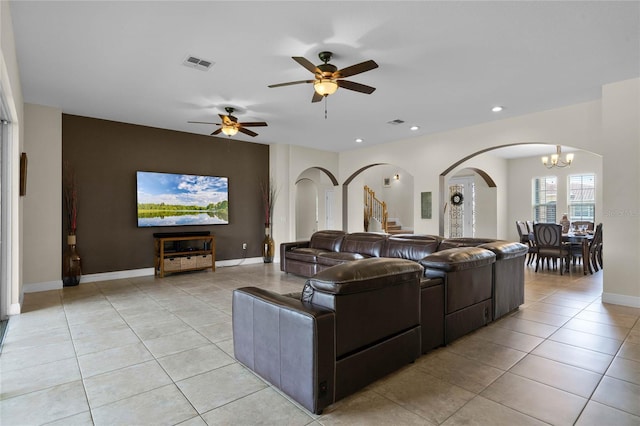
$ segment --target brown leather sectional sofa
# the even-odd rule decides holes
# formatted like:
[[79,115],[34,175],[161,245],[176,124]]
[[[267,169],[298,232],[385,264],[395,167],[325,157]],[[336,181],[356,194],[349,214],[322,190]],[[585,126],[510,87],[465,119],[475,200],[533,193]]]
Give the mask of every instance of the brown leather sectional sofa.
[[[448,320],[448,330],[440,344],[445,344],[493,320],[501,317],[524,303],[524,262],[528,247],[520,243],[484,238],[444,238],[439,236],[419,234],[392,235],[380,233],[348,233],[336,230],[325,230],[314,233],[309,241],[283,243],[280,247],[280,267],[282,271],[308,277],[337,264],[374,257],[404,258],[420,263],[425,269],[422,281],[423,294],[432,293],[423,303],[432,303],[431,310],[445,307]],[[455,317],[465,317],[464,323],[454,327]],[[424,352],[436,347],[423,342]],[[433,288],[442,285],[443,289]]]
[[417,358],[420,354],[448,343],[517,308],[524,300],[524,261],[529,247],[519,243],[482,239],[448,239],[427,235],[392,235],[373,233],[345,233],[341,231],[318,231],[310,241],[281,244],[281,267],[283,271],[310,277],[301,294],[281,295],[255,287],[236,289],[233,296],[233,319],[234,353],[238,360],[314,413],[321,413],[323,408]]

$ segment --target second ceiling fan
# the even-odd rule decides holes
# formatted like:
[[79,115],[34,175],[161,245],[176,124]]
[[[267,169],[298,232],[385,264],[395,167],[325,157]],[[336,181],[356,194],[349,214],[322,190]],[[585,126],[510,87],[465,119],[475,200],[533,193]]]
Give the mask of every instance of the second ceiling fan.
[[235,109],[231,107],[224,107],[228,115],[218,114],[222,120],[222,123],[218,123],[195,121],[190,121],[187,123],[214,124],[222,127],[210,134],[213,136],[222,133],[230,137],[240,132],[248,135],[254,137],[258,135],[257,133],[245,128],[246,127],[267,126],[267,122],[238,122],[238,119],[232,115]]
[[378,64],[374,61],[370,60],[338,70],[338,68],[330,63],[332,52],[324,51],[319,53],[319,57],[323,64],[315,65],[303,57],[293,57],[291,58],[315,75],[315,79],[311,80],[303,80],[270,85],[268,87],[272,88],[307,83],[313,83],[314,87],[314,93],[312,98],[312,102],[318,102],[328,95],[335,93],[338,87],[362,93],[370,94],[377,89],[373,87],[347,80],[343,80],[343,78],[359,74],[377,68]]

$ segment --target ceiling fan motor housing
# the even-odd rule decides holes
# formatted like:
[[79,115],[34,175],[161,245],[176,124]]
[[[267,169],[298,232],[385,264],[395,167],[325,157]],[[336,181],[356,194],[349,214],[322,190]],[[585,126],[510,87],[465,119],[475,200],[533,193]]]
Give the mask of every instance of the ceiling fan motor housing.
[[331,64],[321,64],[317,66],[317,70],[321,71],[321,75],[318,77],[327,78],[332,78],[334,73],[337,71],[337,67]]

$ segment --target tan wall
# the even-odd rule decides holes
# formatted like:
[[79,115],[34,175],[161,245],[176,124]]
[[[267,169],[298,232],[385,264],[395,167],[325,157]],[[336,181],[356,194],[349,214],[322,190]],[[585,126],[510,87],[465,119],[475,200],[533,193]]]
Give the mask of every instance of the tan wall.
[[23,198],[24,218],[23,248],[24,260],[24,282],[26,286],[32,283],[59,282],[61,277],[61,235],[59,231],[62,218],[61,188],[62,128],[62,115],[59,109],[29,104],[25,104],[25,119],[29,124],[25,129],[25,148],[28,158],[27,193]]

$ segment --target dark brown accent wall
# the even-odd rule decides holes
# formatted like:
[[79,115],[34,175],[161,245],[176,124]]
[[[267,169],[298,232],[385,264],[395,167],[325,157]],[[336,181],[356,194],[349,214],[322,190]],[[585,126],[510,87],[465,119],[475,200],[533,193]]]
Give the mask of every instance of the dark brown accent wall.
[[[260,183],[269,180],[269,145],[199,135],[71,115],[62,114],[62,134],[63,160],[74,166],[78,190],[78,213],[77,246],[81,256],[83,274],[100,273],[153,267],[153,232],[208,231],[216,236],[216,260],[241,259],[244,255],[241,243],[248,242],[247,257],[260,257],[264,230]],[[138,228],[136,210],[136,174],[138,170],[202,175],[225,176],[229,178],[229,225]],[[66,244],[66,212],[63,211],[63,240]]]

